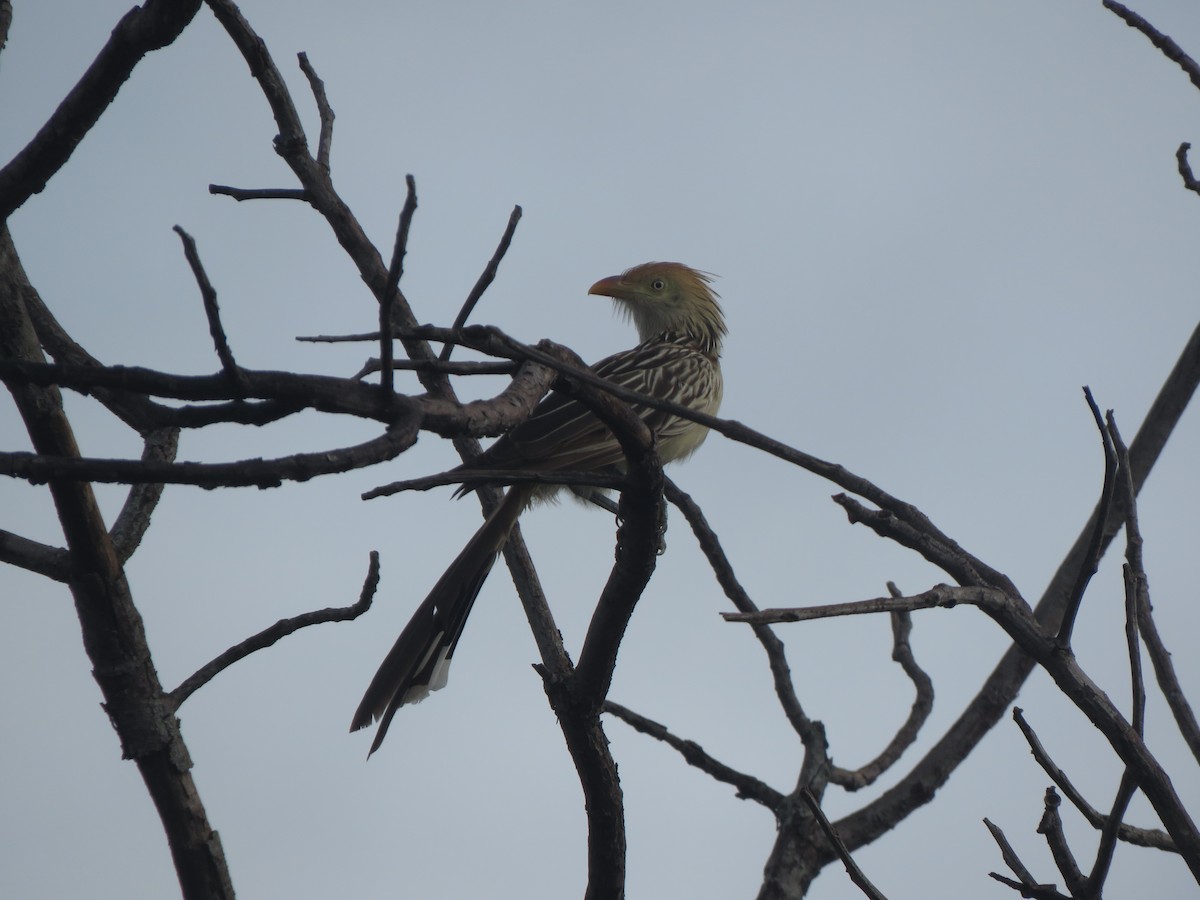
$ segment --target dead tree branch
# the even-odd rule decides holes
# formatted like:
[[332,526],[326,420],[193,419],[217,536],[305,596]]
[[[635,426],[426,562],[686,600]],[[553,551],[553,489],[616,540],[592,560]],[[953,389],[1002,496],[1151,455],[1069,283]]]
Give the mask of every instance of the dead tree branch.
[[354,620],[369,610],[380,580],[379,552],[371,551],[368,571],[358,600],[351,606],[316,610],[278,621],[271,626],[228,649],[200,668],[169,693],[169,699],[174,709],[178,709],[193,693],[223,671],[256,651],[267,648],[300,629],[313,625]]

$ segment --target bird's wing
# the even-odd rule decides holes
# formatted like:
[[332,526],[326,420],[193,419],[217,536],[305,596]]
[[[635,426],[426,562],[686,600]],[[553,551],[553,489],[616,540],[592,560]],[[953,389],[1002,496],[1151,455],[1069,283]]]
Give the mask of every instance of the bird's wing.
[[[625,458],[613,433],[583,404],[560,393],[553,393],[539,405],[529,419],[499,439],[474,464],[481,468],[529,468],[553,471],[598,470],[621,463]],[[674,342],[651,341],[604,359],[593,367],[596,374],[619,386],[657,398],[671,400],[696,409],[711,411],[712,381],[721,376],[711,359],[690,346]],[[660,448],[669,447],[677,436],[695,426],[689,421],[635,402],[631,407],[656,435]]]

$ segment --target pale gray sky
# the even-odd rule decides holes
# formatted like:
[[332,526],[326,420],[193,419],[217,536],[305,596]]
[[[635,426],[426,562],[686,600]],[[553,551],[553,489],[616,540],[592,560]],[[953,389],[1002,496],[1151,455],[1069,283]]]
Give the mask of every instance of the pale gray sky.
[[[390,247],[406,172],[416,175],[420,199],[403,285],[421,320],[448,323],[495,246],[513,203],[526,211],[513,246],[476,317],[524,339],[555,338],[592,360],[632,344],[632,329],[584,291],[596,279],[648,259],[676,259],[717,274],[730,325],[724,414],[849,468],[921,507],[937,524],[1036,598],[1093,506],[1103,472],[1098,440],[1079,388],[1088,383],[1130,437],[1198,318],[1194,266],[1200,199],[1181,189],[1173,155],[1181,140],[1200,141],[1200,95],[1180,71],[1097,2],[617,3],[246,2],[242,6],[287,75],[308,123],[317,124],[294,53],[304,49],[324,79],[337,116],[333,178],[379,246]],[[222,649],[282,617],[356,598],[371,548],[384,560],[378,607],[358,622],[307,630],[225,672],[180,710],[197,781],[243,897],[577,897],[584,887],[585,837],[579,785],[531,664],[536,656],[507,573],[495,571],[468,626],[446,690],[398,716],[382,752],[365,764],[369,736],[345,734],[360,693],[410,612],[478,522],[478,507],[441,491],[361,503],[363,489],[455,463],[450,447],[429,436],[392,466],[265,492],[170,487],[129,573],[163,680],[172,686]],[[352,374],[370,348],[300,346],[294,335],[371,329],[377,308],[320,219],[295,202],[238,203],[208,195],[207,185],[294,186],[272,149],[270,112],[225,35],[205,9],[176,44],[145,61],[63,171],[12,218],[13,236],[36,287],[76,337],[100,359],[204,374],[217,368],[196,290],[171,225],[191,231],[218,291],[232,347],[245,366]],[[103,714],[66,590],[9,567],[0,571],[5,623],[0,638],[0,896],[167,897],[177,885],[155,812]],[[680,516],[673,516],[668,548],[624,643],[611,696],[783,790],[793,785],[799,749],[774,700],[762,654],[748,632],[718,618],[728,608]],[[762,607],[879,597],[888,578],[914,593],[946,577],[844,519],[824,481],[716,437],[673,475],[701,503],[750,593]],[[752,896],[775,831],[771,817],[616,721],[609,723],[629,807],[629,898]],[[1046,779],[1008,723],[999,726],[933,802],[857,859],[890,898],[1012,897],[985,875],[1004,866],[980,819],[996,820],[1040,878],[1057,880],[1037,827]],[[803,703],[827,725],[834,761],[851,767],[875,756],[907,713],[912,690],[890,658],[890,627],[884,618],[782,626]],[[0,57],[0,159],[22,147],[89,63],[129,3],[17,2],[9,46]],[[1155,608],[1185,683],[1200,694],[1194,566],[1200,425],[1190,410],[1143,493],[1142,525]],[[569,648],[576,651],[612,558],[612,518],[565,504],[522,523]],[[995,626],[970,608],[917,614],[913,642],[938,691],[934,714],[905,768],[955,719],[1006,645]],[[1099,807],[1110,804],[1120,771],[1103,741],[1039,674],[1019,698],[1046,745]],[[350,444],[372,434],[359,422],[304,417],[278,427],[184,435],[181,459],[223,460]],[[1089,596],[1078,630],[1080,658],[1118,702],[1128,705],[1117,564],[1108,559]],[[1178,859],[1122,847],[1111,880],[1112,896],[1186,897],[1196,888]],[[60,544],[44,488],[1,483],[2,526]],[[1158,701],[1149,708],[1150,744],[1173,771],[1177,789],[1200,810],[1200,778]],[[1200,53],[1200,6],[1188,0],[1142,0],[1134,6],[1193,53]],[[141,447],[102,416],[77,419],[85,453],[131,456]],[[819,900],[857,896],[842,872],[831,866],[810,894]],[[11,404],[0,404],[4,450],[27,446]],[[852,811],[892,781],[859,796],[828,793],[830,815]],[[1095,839],[1072,817],[1070,832],[1085,859]],[[111,516],[124,492],[100,491]]]

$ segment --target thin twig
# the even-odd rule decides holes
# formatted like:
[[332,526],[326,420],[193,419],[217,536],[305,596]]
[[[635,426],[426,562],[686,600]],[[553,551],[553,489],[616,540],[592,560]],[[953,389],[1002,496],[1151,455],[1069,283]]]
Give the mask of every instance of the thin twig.
[[239,202],[251,200],[268,199],[280,199],[304,201],[309,201],[309,194],[305,189],[278,188],[246,189],[225,185],[209,184],[209,194],[227,196]]
[[[486,290],[495,279],[499,265],[507,252],[522,214],[522,208],[516,204],[511,213],[506,228],[494,253],[469,294],[453,323],[451,330],[457,332],[465,325],[471,313]],[[439,357],[443,361],[448,361],[455,345],[449,342],[444,345]]]
[[1162,639],[1152,615],[1151,605],[1148,601],[1139,605],[1139,630],[1155,670],[1156,679],[1186,743],[1196,759],[1200,763],[1200,726],[1190,703],[1180,683],[1171,659],[1171,655]]
[[410,173],[406,178],[406,199],[399,216],[397,231],[384,294],[379,306],[380,334],[380,358],[381,386],[386,395],[391,395],[393,391],[393,341],[392,337],[393,323],[392,314],[398,291],[398,284],[403,272],[403,262],[406,254],[408,237],[412,219],[417,207],[417,198],[414,178]]
[[826,817],[816,797],[810,789],[805,787],[799,793],[842,862],[852,882],[871,900],[887,900],[886,896],[872,883],[854,860],[835,828]]
[[1104,550],[1104,525],[1115,494],[1117,469],[1117,459],[1104,420],[1089,388],[1085,386],[1083,390],[1101,437],[1105,461],[1105,470],[1099,506],[1101,513],[1096,519],[1088,549],[1081,563],[1066,605],[1058,633],[1058,640],[1065,648],[1070,646],[1073,628],[1087,585],[1097,569]]
[[1020,891],[1022,897],[1033,898],[1037,900],[1070,900],[1058,893],[1053,884],[1039,884],[1019,858],[1001,829],[988,819],[984,817],[983,822],[990,832],[1000,849],[1004,862],[1019,879],[1016,883],[996,873],[989,873],[990,877]]
[[726,621],[753,624],[772,624],[796,622],[855,615],[886,613],[902,610],[909,611],[934,608],[952,608],[960,604],[977,606],[987,611],[996,611],[1016,604],[1001,591],[991,588],[951,586],[940,583],[927,591],[910,596],[873,598],[867,600],[792,608],[769,608],[752,612],[720,613]]
[[1190,142],[1182,142],[1176,152],[1177,168],[1186,189],[1196,193],[1200,194],[1200,182],[1194,175],[1188,156],[1191,146]]
[[[739,581],[718,538],[693,498],[682,490],[668,476],[665,480],[667,499],[683,512],[720,585],[737,610],[744,613],[758,613],[758,608]],[[825,753],[818,730],[803,708],[797,696],[786,654],[784,643],[773,630],[765,626],[753,626],[753,632],[766,654],[776,694],[782,709],[796,733],[805,741],[806,747],[817,748],[814,752]]]
[[223,370],[236,385],[241,386],[240,372],[231,350],[221,321],[216,291],[207,276],[200,259],[195,241],[181,226],[175,225],[173,229],[181,239],[186,257],[200,290],[211,337]]
[[1103,5],[1124,20],[1128,26],[1139,31],[1147,37],[1155,47],[1161,51],[1167,58],[1181,67],[1195,86],[1200,89],[1200,66],[1172,39],[1154,27],[1144,18],[1121,3],[1110,0],[1103,0]]
[[1142,553],[1143,542],[1138,521],[1137,500],[1131,476],[1128,449],[1122,438],[1113,413],[1109,411],[1107,417],[1107,428],[1119,463],[1120,485],[1125,497],[1126,561],[1124,568],[1126,621],[1125,630],[1130,665],[1132,708],[1130,722],[1139,735],[1144,734],[1144,724],[1146,697],[1140,652],[1138,626],[1141,604],[1149,602],[1147,582]]
[[[1107,821],[1104,815],[1094,808],[1075,787],[1065,772],[1051,758],[1031,726],[1024,717],[1021,708],[1013,707],[1012,717],[1022,732],[1037,762],[1094,829],[1102,829]],[[1178,852],[1169,835],[1158,829],[1144,829],[1122,823],[1118,837],[1130,844],[1172,852]]]
[[371,550],[368,572],[360,592],[359,599],[351,606],[316,610],[281,620],[223,652],[186,679],[168,695],[174,709],[178,709],[194,692],[230,666],[257,651],[271,646],[278,641],[304,627],[331,622],[350,621],[365,613],[371,606],[379,582],[380,568],[379,553]]
[[1123,818],[1130,802],[1137,788],[1137,781],[1128,767],[1123,774],[1111,809],[1101,835],[1093,868],[1088,878],[1088,896],[1097,897],[1102,895],[1104,883],[1110,869]]
[[271,459],[254,458],[222,463],[172,462],[56,456],[24,452],[0,453],[0,474],[23,478],[32,483],[43,483],[51,479],[130,484],[147,483],[190,484],[208,488],[250,486],[261,488],[279,487],[286,481],[306,481],[318,476],[339,473],[392,460],[414,444],[418,434],[417,416],[409,416],[377,437],[356,445]]
[[306,52],[299,52],[298,57],[299,65],[309,82],[320,116],[320,131],[316,162],[328,172],[330,168],[330,155],[335,115],[328,100],[323,80],[319,77],[310,63]]
[[1053,787],[1048,787],[1044,796],[1044,812],[1037,831],[1045,837],[1056,865],[1062,875],[1071,894],[1078,898],[1086,897],[1087,879],[1080,870],[1066,839],[1059,810],[1062,801]]
[[716,780],[734,787],[738,798],[755,801],[773,811],[778,811],[785,798],[781,793],[758,779],[727,766],[711,756],[695,741],[683,739],[671,733],[667,727],[610,700],[606,700],[603,705],[603,711],[620,719],[640,733],[645,734],[668,745],[678,752],[688,764],[701,770]]

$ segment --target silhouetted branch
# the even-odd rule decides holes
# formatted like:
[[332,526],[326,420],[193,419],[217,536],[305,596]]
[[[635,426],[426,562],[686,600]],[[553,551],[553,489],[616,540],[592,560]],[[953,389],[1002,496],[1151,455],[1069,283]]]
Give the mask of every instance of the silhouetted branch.
[[328,172],[330,168],[331,146],[335,116],[327,97],[323,80],[318,77],[305,52],[299,52],[298,57],[299,66],[307,78],[317,106],[320,119],[320,128],[317,157],[317,163]]
[[171,44],[191,21],[200,7],[200,0],[178,0],[174,2],[156,2],[132,7],[119,21],[108,40],[82,77],[66,95],[37,134],[0,172],[0,223],[31,196],[42,191],[52,176],[63,166],[115,97],[138,63],[150,52]]
[[991,878],[1018,891],[1022,897],[1038,900],[1071,900],[1058,892],[1053,884],[1039,884],[1021,861],[1001,829],[985,817],[983,821],[998,845],[1005,863],[1020,880],[1014,881],[994,872],[988,873]]
[[0,453],[0,474],[22,478],[34,483],[44,483],[53,479],[86,482],[135,484],[142,483],[190,484],[208,488],[246,486],[265,488],[279,487],[286,481],[306,481],[316,477],[373,465],[395,458],[415,443],[418,434],[417,417],[410,416],[377,437],[357,445],[310,453],[300,453],[273,459],[246,459],[224,463],[168,462],[71,457],[22,452]]
[[62,583],[68,582],[71,576],[69,553],[64,549],[29,539],[0,528],[0,562],[7,563]]
[[[700,508],[690,495],[682,491],[671,479],[666,478],[666,496],[685,516],[719,583],[727,596],[738,610],[745,613],[757,613],[758,609],[739,581],[717,537]],[[794,729],[805,741],[824,752],[819,731],[805,712],[796,694],[783,641],[767,626],[752,626],[754,634],[766,653],[776,695],[786,716]]]
[[216,290],[212,285],[202,265],[194,239],[181,227],[177,225],[172,228],[179,236],[183,244],[185,255],[201,292],[204,308],[215,350],[223,370],[234,386],[239,386],[239,368],[234,358],[221,322]]
[[[510,215],[507,226],[493,255],[470,292],[451,327],[451,331],[457,331],[463,327],[483,294],[494,280],[500,263],[506,254],[522,214],[522,208],[517,204]],[[448,361],[455,344],[446,342],[439,356],[442,361]]]
[[368,572],[361,589],[359,599],[351,606],[316,610],[278,621],[269,627],[223,652],[186,679],[168,695],[173,709],[177,709],[197,690],[227,668],[257,651],[271,646],[283,638],[305,627],[331,622],[350,621],[365,613],[371,606],[379,581],[380,565],[378,551],[371,551]]
[[1067,842],[1058,810],[1061,802],[1054,788],[1050,786],[1044,794],[1044,810],[1037,831],[1045,837],[1052,856],[1072,896],[1079,898],[1087,897],[1087,880],[1080,869]]
[[[1108,820],[1085,799],[1062,769],[1056,765],[1027,721],[1019,707],[1013,707],[1012,716],[1025,737],[1037,762],[1094,829],[1101,830]],[[1118,834],[1121,840],[1131,844],[1171,852],[1178,852],[1169,835],[1159,829],[1147,829],[1121,824]]]
[[[855,770],[832,767],[829,781],[851,791],[870,785],[897,762],[903,753],[917,738],[921,728],[932,711],[934,692],[932,680],[915,661],[909,639],[912,627],[911,614],[905,611],[893,611],[891,615],[893,638],[893,658],[913,683],[915,694],[909,715],[894,737],[876,759]],[[904,596],[894,583],[888,581],[889,594],[894,598]]]
[[1091,896],[1100,897],[1110,868],[1123,817],[1137,788],[1137,779],[1128,768],[1123,774],[1113,804],[1102,831],[1094,865],[1088,879],[1088,891]]
[[393,390],[393,344],[392,340],[393,322],[392,314],[398,290],[398,284],[403,272],[403,263],[407,250],[407,242],[412,220],[418,205],[414,178],[410,173],[406,178],[406,199],[399,217],[393,252],[389,268],[385,293],[379,304],[380,338],[380,358],[381,386],[384,392],[390,395]]
[[1194,175],[1188,155],[1192,145],[1188,142],[1182,142],[1176,152],[1177,168],[1186,189],[1196,193],[1200,194],[1200,182]]
[[1097,570],[1104,548],[1104,524],[1111,510],[1116,486],[1117,464],[1116,454],[1103,418],[1089,388],[1085,386],[1083,391],[1101,437],[1105,461],[1104,478],[1098,507],[1101,512],[1095,519],[1095,524],[1086,553],[1081,563],[1059,627],[1058,639],[1065,647],[1070,645],[1074,623],[1088,583]]
[[209,184],[209,192],[214,195],[228,196],[237,201],[268,199],[280,199],[305,201],[309,199],[308,192],[302,189],[281,188],[246,189],[225,185]]
[[[518,370],[519,364],[513,361],[443,361],[436,359],[421,360],[393,359],[392,370],[424,371],[447,374],[471,376],[476,375],[511,375]],[[361,368],[352,376],[352,380],[361,381],[369,375],[382,370],[381,360],[372,356],[366,360]],[[297,337],[297,341],[323,342],[323,338],[318,337]]]
[[675,749],[688,764],[701,770],[716,780],[734,787],[738,798],[757,802],[773,811],[778,811],[784,799],[782,794],[758,779],[729,767],[712,757],[695,741],[682,739],[671,733],[667,727],[610,700],[606,700],[602,710],[620,719],[639,732],[662,742]]
[[1103,5],[1124,20],[1128,26],[1139,31],[1149,39],[1153,45],[1163,53],[1167,58],[1181,67],[1195,86],[1200,89],[1200,66],[1172,39],[1158,30],[1144,18],[1116,0],[1103,0]]

